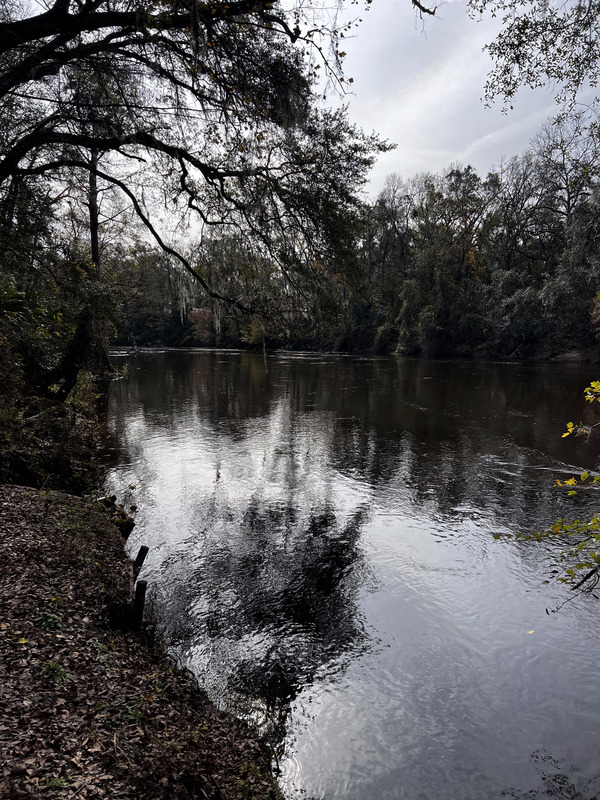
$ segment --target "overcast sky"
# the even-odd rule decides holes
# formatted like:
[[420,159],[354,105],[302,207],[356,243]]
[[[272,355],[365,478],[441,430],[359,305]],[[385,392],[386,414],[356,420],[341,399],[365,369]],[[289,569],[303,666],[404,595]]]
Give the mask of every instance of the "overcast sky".
[[454,162],[473,165],[482,176],[505,156],[509,157],[523,151],[544,122],[557,111],[552,95],[546,90],[522,91],[516,101],[514,110],[502,115],[502,101],[487,109],[481,100],[491,60],[481,49],[493,37],[496,24],[493,20],[475,21],[469,18],[464,0],[454,0],[439,8],[435,17],[421,21],[408,0],[373,0],[370,11],[360,14],[363,21],[346,42],[345,74],[354,79],[354,95],[347,97],[351,119],[367,131],[373,130],[398,145],[395,150],[380,157],[372,173],[371,194],[380,190],[387,175],[395,172],[408,179],[420,171],[440,171]]

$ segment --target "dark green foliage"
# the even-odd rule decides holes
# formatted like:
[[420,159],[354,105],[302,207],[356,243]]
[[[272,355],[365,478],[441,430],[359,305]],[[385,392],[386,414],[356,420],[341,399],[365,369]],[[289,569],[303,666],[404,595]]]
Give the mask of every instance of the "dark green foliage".
[[66,489],[74,493],[84,492],[97,479],[97,468],[93,456],[99,433],[97,396],[101,387],[80,371],[85,367],[99,367],[96,352],[90,341],[99,323],[93,316],[92,305],[99,311],[102,307],[102,293],[83,262],[67,257],[52,237],[53,216],[47,198],[47,186],[38,181],[17,180],[0,199],[0,385],[0,481]]
[[115,320],[117,333],[115,344],[121,346],[125,345],[152,346],[171,343],[179,344],[179,339],[183,338],[183,327],[179,310],[178,288],[168,261],[158,252],[143,247],[131,252],[122,254],[120,267],[126,287],[119,304]]
[[378,352],[389,352],[394,345],[399,354],[433,356],[545,357],[571,350],[596,348],[600,316],[595,296],[600,282],[600,203],[597,134],[580,115],[548,124],[533,142],[530,151],[483,179],[470,167],[454,166],[442,175],[424,174],[408,182],[391,175],[367,219],[363,236],[361,278],[353,277],[355,297],[342,338],[346,350],[357,340],[364,349],[366,335],[372,331],[371,348]]
[[377,329],[374,341],[374,351],[379,354],[388,354],[394,351],[398,342],[398,331],[396,327],[390,324],[384,324]]
[[195,268],[221,295],[238,297],[252,313],[245,314],[178,279],[176,271],[166,276],[157,259],[140,270],[135,296],[123,308],[119,324],[119,342],[205,346],[322,348],[341,352],[368,351],[406,355],[515,358],[547,357],[575,349],[593,353],[600,331],[600,303],[596,297],[600,281],[600,203],[597,134],[578,116],[546,126],[525,155],[513,158],[483,180],[471,167],[455,166],[441,175],[421,175],[408,182],[393,175],[372,207],[355,208],[340,216],[328,216],[326,193],[311,199],[309,189],[298,184],[299,203],[313,204],[313,211],[322,222],[322,258],[303,262],[298,253],[288,252],[286,268],[261,244],[240,235],[207,237],[194,255]]

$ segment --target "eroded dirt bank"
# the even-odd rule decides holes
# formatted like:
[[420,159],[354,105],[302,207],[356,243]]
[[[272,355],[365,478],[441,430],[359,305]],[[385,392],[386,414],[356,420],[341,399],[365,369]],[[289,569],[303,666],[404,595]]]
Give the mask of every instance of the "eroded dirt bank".
[[0,797],[5,798],[188,798],[262,798],[281,798],[270,771],[269,755],[244,724],[214,708],[189,676],[174,669],[158,648],[145,645],[137,635],[115,631],[107,624],[109,605],[129,601],[131,594],[131,565],[124,552],[122,538],[99,504],[66,494],[0,484]]

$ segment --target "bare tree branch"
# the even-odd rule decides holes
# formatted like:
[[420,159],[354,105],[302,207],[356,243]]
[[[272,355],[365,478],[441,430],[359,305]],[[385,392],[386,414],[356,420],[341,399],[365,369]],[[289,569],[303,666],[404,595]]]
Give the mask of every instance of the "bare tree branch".
[[432,8],[425,6],[418,0],[411,0],[412,5],[416,8],[423,14],[434,16],[437,10],[437,5]]

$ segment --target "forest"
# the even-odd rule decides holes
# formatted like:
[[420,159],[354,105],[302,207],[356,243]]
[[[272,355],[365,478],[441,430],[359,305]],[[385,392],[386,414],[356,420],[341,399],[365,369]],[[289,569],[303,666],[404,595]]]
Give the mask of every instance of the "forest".
[[293,275],[280,265],[270,249],[241,230],[210,230],[199,237],[191,232],[183,247],[191,272],[169,251],[152,242],[124,210],[116,208],[109,186],[97,185],[97,258],[90,260],[89,187],[80,176],[58,202],[50,198],[52,187],[39,178],[14,182],[0,205],[0,239],[3,249],[2,297],[5,310],[33,313],[30,334],[41,342],[61,340],[82,306],[92,304],[107,345],[122,346],[261,347],[387,353],[410,355],[500,358],[547,358],[575,350],[587,352],[597,346],[600,321],[598,290],[600,196],[597,128],[584,115],[570,114],[547,123],[524,153],[507,160],[482,178],[470,165],[451,165],[441,174],[421,173],[407,179],[392,173],[375,201],[358,200],[336,218],[335,251],[323,252]]
[[116,344],[241,347],[266,342],[267,346],[416,355],[503,358],[547,358],[573,350],[587,351],[597,345],[600,321],[598,241],[600,217],[598,131],[580,114],[548,122],[523,153],[505,161],[483,178],[470,166],[452,165],[441,174],[419,174],[409,179],[391,174],[376,201],[361,204],[348,224],[342,264],[325,261],[303,293],[294,296],[273,262],[254,253],[243,236],[213,237],[190,253],[190,261],[221,293],[244,297],[249,307],[264,302],[262,313],[238,314],[223,299],[211,299],[175,267],[165,269],[160,253],[145,251],[145,268],[138,271],[137,293],[124,297],[117,313]]

